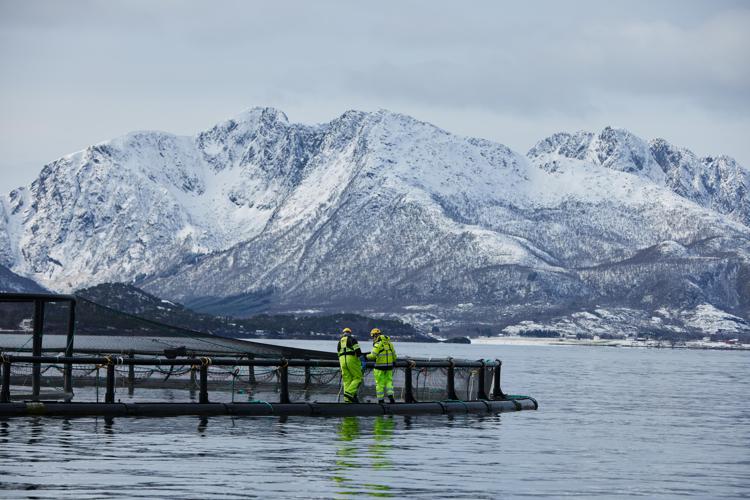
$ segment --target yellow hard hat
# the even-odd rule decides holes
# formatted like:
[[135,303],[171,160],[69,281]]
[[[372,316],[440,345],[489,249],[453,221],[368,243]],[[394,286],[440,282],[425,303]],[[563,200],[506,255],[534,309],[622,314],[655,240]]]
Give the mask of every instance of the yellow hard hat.
[[348,333],[352,333],[352,330],[349,328],[347,327],[343,329],[343,333],[345,334]]
[[373,328],[370,333],[370,336],[373,337],[381,334],[381,333],[380,329],[376,328]]

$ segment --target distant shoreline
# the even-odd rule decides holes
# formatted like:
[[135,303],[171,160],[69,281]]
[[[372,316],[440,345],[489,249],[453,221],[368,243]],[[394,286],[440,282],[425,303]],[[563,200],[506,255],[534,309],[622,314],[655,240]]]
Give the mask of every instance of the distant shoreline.
[[646,341],[639,341],[620,339],[608,339],[604,340],[580,339],[540,338],[513,336],[505,336],[501,337],[481,337],[471,338],[472,344],[485,345],[520,345],[527,346],[540,345],[573,346],[617,347],[648,348],[722,350],[741,351],[750,350],[750,344],[729,344],[722,342],[690,341],[682,342],[672,345],[668,342],[650,340]]

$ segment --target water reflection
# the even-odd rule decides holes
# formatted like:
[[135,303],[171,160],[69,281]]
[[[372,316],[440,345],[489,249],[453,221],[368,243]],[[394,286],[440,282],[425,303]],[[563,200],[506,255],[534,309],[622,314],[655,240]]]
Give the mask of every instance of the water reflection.
[[110,436],[114,435],[114,432],[113,428],[114,424],[114,418],[112,417],[104,417],[104,431],[105,435]]
[[372,460],[373,467],[380,469],[391,469],[391,462],[389,459],[389,453],[392,447],[391,440],[395,426],[393,416],[388,416],[379,416],[375,418],[373,434],[373,440],[369,447],[369,455]]
[[6,445],[9,441],[9,425],[7,421],[5,420],[0,420],[0,444]]
[[28,442],[28,445],[32,446],[40,442],[41,442],[44,431],[44,426],[41,417],[32,417],[30,424],[30,434]]
[[205,437],[206,436],[205,432],[207,428],[209,419],[208,418],[204,416],[205,417],[200,417],[199,422],[197,429],[201,437]]
[[[359,419],[356,417],[345,417],[340,420],[338,427],[338,445],[336,451],[336,456],[334,472],[332,479],[338,486],[354,490],[356,485],[352,484],[352,480],[348,478],[346,474],[352,469],[358,469],[359,465],[356,460],[358,453],[356,442],[360,435]],[[337,493],[346,495],[350,492],[340,491]]]
[[[333,481],[344,490],[337,492],[342,495],[350,495],[363,488],[372,496],[381,497],[393,497],[390,484],[369,481],[365,479],[361,484],[358,479],[354,479],[357,469],[389,470],[393,469],[391,454],[393,447],[392,440],[396,426],[393,416],[378,416],[373,419],[361,419],[357,417],[346,417],[341,419],[338,426],[338,445],[336,451],[335,472],[332,476]],[[362,425],[373,424],[370,442],[362,441]]]

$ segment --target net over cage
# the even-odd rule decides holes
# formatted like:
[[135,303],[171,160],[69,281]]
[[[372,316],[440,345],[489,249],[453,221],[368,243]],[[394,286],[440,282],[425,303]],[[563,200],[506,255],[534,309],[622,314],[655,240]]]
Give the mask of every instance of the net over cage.
[[[69,300],[45,299],[40,311],[40,301],[9,301],[0,294],[0,350],[4,355],[41,354],[45,356],[62,356],[69,353],[78,358],[106,357],[108,363],[46,363],[13,362],[11,370],[12,399],[74,399],[78,401],[95,401],[101,398],[107,364],[114,364],[114,383],[118,401],[190,401],[196,399],[201,368],[205,370],[212,402],[278,401],[284,381],[289,402],[343,402],[342,382],[335,341],[331,341],[331,351],[296,348],[217,336],[194,327],[177,326],[127,313],[77,297],[74,304]],[[465,360],[453,360],[452,365],[435,366],[436,359],[413,358],[402,361],[394,370],[393,380],[396,398],[403,401],[407,385],[406,374],[411,373],[411,397],[418,401],[438,401],[456,398],[464,400],[478,399],[481,376],[484,386],[489,388],[491,383],[491,367],[463,366]],[[375,383],[372,368],[366,368],[359,399],[375,400]],[[74,308],[74,336],[70,336],[71,308]],[[141,360],[139,365],[126,364],[126,360]],[[306,360],[306,366],[295,366],[295,361]],[[65,385],[66,367],[71,381]],[[146,360],[158,359],[159,363],[147,364]],[[185,360],[200,360],[190,364]]]

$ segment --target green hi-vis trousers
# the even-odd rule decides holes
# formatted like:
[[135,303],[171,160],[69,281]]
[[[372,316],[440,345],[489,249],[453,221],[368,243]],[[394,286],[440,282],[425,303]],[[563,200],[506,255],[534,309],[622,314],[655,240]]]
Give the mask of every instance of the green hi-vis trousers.
[[339,357],[341,370],[345,402],[353,402],[353,401],[357,394],[359,387],[363,380],[363,376],[360,361],[358,357],[354,355],[345,355]]
[[376,394],[378,400],[383,400],[385,396],[394,396],[393,381],[393,370],[383,370],[375,369],[373,370],[376,386]]

